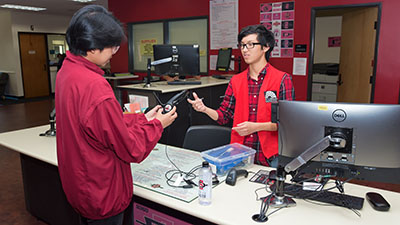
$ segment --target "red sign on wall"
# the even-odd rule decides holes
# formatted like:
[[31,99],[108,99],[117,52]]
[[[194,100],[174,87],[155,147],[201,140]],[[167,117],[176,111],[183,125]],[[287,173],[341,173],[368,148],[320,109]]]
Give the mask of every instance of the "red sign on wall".
[[341,37],[339,36],[337,37],[328,37],[328,47],[340,47],[341,45]]

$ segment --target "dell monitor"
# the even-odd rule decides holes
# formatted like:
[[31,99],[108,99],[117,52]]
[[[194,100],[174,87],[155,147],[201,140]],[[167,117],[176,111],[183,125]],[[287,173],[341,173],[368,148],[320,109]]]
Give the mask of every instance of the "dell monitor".
[[289,101],[279,101],[278,115],[279,125],[279,166],[285,167],[287,165],[312,146],[328,136],[330,137],[329,146],[321,149],[320,153],[302,165],[296,171],[298,177],[303,174],[312,175],[329,175],[342,178],[400,184],[400,105],[367,104],[355,103],[332,103]]
[[221,71],[227,71],[231,68],[230,67],[232,52],[232,48],[221,48],[220,50],[219,48],[217,62],[216,66],[216,70]]
[[155,66],[155,74],[160,75],[179,76],[180,78],[185,76],[192,75],[200,75],[200,68],[199,45],[153,45],[154,62],[155,61],[166,59],[165,63],[162,63]]

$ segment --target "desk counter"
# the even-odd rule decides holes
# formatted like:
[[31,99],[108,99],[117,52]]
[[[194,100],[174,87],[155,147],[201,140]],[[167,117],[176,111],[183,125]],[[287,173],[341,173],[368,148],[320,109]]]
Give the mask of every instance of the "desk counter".
[[[155,91],[163,93],[177,92],[178,91],[195,89],[215,86],[227,84],[229,83],[229,79],[217,79],[210,76],[206,76],[208,77],[201,77],[200,82],[201,80],[201,84],[195,85],[168,85],[166,81],[152,82],[151,84],[152,86],[147,88],[143,85],[145,84],[122,85],[118,86],[118,88],[125,89],[137,90],[146,91]],[[197,81],[193,77],[188,80]]]
[[140,76],[138,75],[133,74],[131,75],[115,76],[104,76],[105,79],[110,80],[121,80],[132,79],[137,78]]
[[56,137],[49,137],[39,136],[39,134],[43,133],[50,129],[50,125],[46,125],[19,130],[2,133],[0,133],[0,145],[23,154],[42,161],[48,163],[52,165],[57,166],[56,142]]
[[[264,185],[251,182],[248,179],[254,174],[250,174],[247,179],[243,178],[239,178],[235,186],[231,186],[223,183],[212,189],[212,202],[210,206],[203,206],[198,203],[197,199],[189,203],[174,199],[164,195],[159,194],[147,189],[135,186],[133,194],[157,203],[217,224],[235,224],[239,225],[248,224],[266,224],[270,225],[295,224],[300,224],[321,223],[325,225],[364,224],[369,224],[373,225],[380,224],[397,224],[398,215],[400,215],[400,194],[398,193],[347,183],[344,187],[346,194],[365,198],[365,194],[372,191],[378,192],[384,196],[391,205],[390,212],[381,212],[373,210],[369,204],[365,199],[363,209],[360,211],[361,217],[359,217],[352,211],[346,208],[329,205],[325,206],[317,205],[322,203],[313,203],[302,200],[295,199],[297,205],[294,207],[284,208],[269,216],[268,222],[264,223],[255,222],[250,218],[255,214],[259,214],[261,202],[256,200],[255,190],[265,187]],[[261,169],[265,170],[266,168],[258,165],[254,165],[247,170],[255,172]],[[258,196],[263,197],[269,194],[263,189],[257,191]],[[267,214],[273,212],[276,208],[269,208]]]
[[[230,186],[223,183],[214,188],[212,194],[212,204],[209,206],[201,206],[196,199],[189,203],[166,196],[145,188],[134,186],[134,193],[135,195],[156,203],[213,223],[220,224],[260,224],[250,219],[254,214],[258,214],[260,209],[260,201],[256,201],[256,197],[255,190],[262,197],[268,194],[265,190],[263,185],[247,181],[252,175],[250,173],[248,178],[240,178],[237,182],[235,186]],[[327,206],[322,206],[301,200],[294,200],[298,203],[295,207],[285,208],[276,212],[269,217],[267,224],[308,224],[313,223],[350,225],[357,224],[398,224],[398,217],[400,214],[400,194],[393,192],[348,183],[344,186],[346,194],[362,197],[368,192],[380,192],[392,206],[388,212],[381,212],[373,210],[369,203],[365,200],[363,209],[358,212],[362,213],[360,218],[352,211],[343,207]],[[0,144],[10,149],[55,166],[57,165],[56,152],[56,143],[54,137],[40,137],[39,134],[48,130],[49,125],[8,132],[0,134]],[[255,172],[261,169],[271,169],[257,165],[253,165],[247,170]],[[270,208],[267,213],[273,212],[276,209]],[[28,207],[28,210],[32,212],[33,209]],[[56,204],[61,204],[59,199]],[[43,188],[49,185],[43,184]]]

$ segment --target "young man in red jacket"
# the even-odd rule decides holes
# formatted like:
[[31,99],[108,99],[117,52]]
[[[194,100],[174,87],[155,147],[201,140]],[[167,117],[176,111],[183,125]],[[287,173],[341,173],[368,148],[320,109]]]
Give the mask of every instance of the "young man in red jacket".
[[102,225],[107,224],[117,225],[128,224],[133,224],[133,210],[132,206],[133,186],[130,162],[140,162],[146,158],[161,137],[163,129],[171,124],[177,116],[174,109],[166,114],[162,114],[159,105],[145,114],[124,114],[110,86],[103,76],[104,71],[98,66],[104,66],[118,50],[120,44],[125,38],[124,31],[118,20],[102,6],[89,5],[76,12],[72,18],[66,33],[66,38],[70,49],[57,76],[55,98],[57,117],[57,147],[58,167],[63,189],[70,204],[80,215],[82,224]]
[[277,124],[271,122],[271,102],[279,100],[294,100],[294,89],[290,75],[278,70],[268,63],[270,54],[274,47],[275,42],[273,33],[269,31],[262,25],[252,25],[242,29],[238,36],[238,46],[241,50],[244,61],[248,64],[248,68],[244,71],[232,77],[227,88],[224,99],[219,109],[215,110],[205,106],[201,99],[193,92],[194,100],[187,99],[196,111],[205,113],[211,118],[221,124],[225,124],[233,119],[233,125],[231,137],[231,143],[238,142],[250,147],[257,151],[255,159],[256,163],[268,166],[277,167],[278,139]]

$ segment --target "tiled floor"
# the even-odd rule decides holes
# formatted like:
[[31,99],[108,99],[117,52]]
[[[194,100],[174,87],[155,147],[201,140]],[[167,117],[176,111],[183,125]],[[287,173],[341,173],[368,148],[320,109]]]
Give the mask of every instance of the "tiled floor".
[[[24,192],[23,188],[21,170],[19,154],[0,146],[0,225],[45,225],[45,223],[36,219],[36,218],[29,214],[25,207]],[[0,106],[0,132],[4,132],[42,125],[47,124],[49,119],[49,113],[54,106],[54,102],[51,98],[47,100]]]

